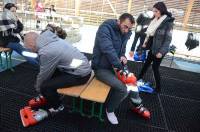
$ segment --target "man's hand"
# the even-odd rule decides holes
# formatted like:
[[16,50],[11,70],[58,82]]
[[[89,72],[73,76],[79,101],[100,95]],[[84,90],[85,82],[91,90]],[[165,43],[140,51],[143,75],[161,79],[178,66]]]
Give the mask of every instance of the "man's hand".
[[142,48],[146,48],[146,43],[143,43]]
[[156,58],[162,58],[162,54],[160,52],[156,54]]
[[134,56],[134,52],[132,51],[129,52],[130,57],[133,57]]
[[127,58],[123,56],[120,57],[120,62],[124,64],[125,66],[127,63]]

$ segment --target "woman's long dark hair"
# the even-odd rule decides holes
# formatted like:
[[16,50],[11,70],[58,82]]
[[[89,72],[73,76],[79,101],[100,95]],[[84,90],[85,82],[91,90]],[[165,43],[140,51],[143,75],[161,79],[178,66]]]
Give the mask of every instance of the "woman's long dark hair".
[[12,3],[7,3],[4,7],[4,8],[9,10],[13,7],[15,7],[17,9],[16,5]]
[[162,16],[163,15],[166,15],[170,17],[173,15],[171,13],[167,11],[167,8],[164,2],[158,2],[154,4],[153,8],[155,8],[159,10]]

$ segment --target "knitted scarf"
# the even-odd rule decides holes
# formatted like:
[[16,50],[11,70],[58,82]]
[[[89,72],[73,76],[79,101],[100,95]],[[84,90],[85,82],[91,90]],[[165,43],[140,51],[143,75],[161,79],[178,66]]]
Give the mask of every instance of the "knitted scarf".
[[4,9],[4,10],[1,15],[0,18],[0,32],[2,32],[2,36],[10,36],[10,35],[18,37],[20,41],[20,45],[21,43],[23,46],[22,39],[19,33],[15,33],[14,34],[13,29],[16,29],[17,27],[17,22],[18,20],[14,13],[7,9]]
[[153,19],[147,29],[146,34],[147,35],[145,39],[145,42],[147,42],[149,37],[152,36],[154,36],[155,32],[157,29],[167,16],[168,15],[164,15],[158,19],[156,18]]

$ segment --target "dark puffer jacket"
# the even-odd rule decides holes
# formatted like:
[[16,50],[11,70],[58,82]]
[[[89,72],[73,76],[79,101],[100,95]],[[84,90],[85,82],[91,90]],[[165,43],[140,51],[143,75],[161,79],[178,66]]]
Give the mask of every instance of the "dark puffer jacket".
[[169,46],[171,42],[172,38],[172,34],[173,26],[174,18],[169,16],[165,18],[165,19],[160,25],[157,29],[154,35],[153,39],[153,43],[151,49],[153,54],[155,55],[160,52],[163,56],[169,51]]
[[93,51],[92,67],[94,70],[97,69],[112,69],[112,67],[114,67],[120,69],[122,68],[122,64],[120,62],[120,58],[121,56],[125,56],[126,46],[127,42],[131,35],[131,31],[130,31],[126,34],[121,34],[121,32],[117,23],[117,20],[115,19],[111,19],[107,20],[101,24],[96,34],[95,43]]

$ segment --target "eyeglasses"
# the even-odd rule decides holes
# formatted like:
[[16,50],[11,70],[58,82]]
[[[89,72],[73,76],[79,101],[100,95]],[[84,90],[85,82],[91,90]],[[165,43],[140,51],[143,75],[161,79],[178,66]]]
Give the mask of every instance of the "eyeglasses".
[[132,28],[128,27],[127,25],[123,25],[124,29],[129,29],[127,30],[132,31]]

